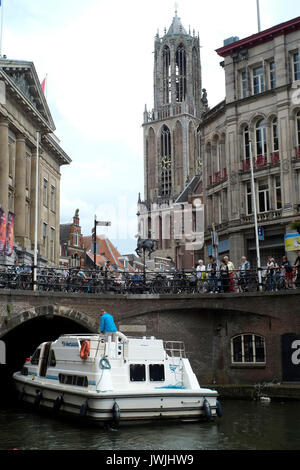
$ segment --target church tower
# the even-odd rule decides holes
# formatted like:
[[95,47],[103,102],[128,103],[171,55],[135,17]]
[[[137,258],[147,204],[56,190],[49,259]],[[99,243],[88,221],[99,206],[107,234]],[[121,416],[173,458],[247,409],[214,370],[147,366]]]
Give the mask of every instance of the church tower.
[[145,199],[149,201],[157,198],[164,199],[174,198],[183,190],[187,180],[191,179],[198,171],[197,162],[199,153],[196,130],[199,124],[203,105],[202,100],[202,85],[199,37],[186,32],[176,12],[169,30],[161,39],[157,33],[155,39],[154,62],[154,109],[150,112],[145,108],[143,125],[144,131],[145,195]]
[[[201,118],[202,113],[206,110],[206,98],[202,85],[199,35],[192,34],[184,28],[176,11],[171,26],[161,39],[157,32],[154,45],[154,108],[150,112],[145,105],[143,128],[144,132],[144,202],[139,201],[139,213],[143,212],[143,223],[139,217],[139,233],[158,240],[158,255],[175,259],[174,249],[175,243],[173,220],[168,222],[167,229],[161,226],[163,214],[158,214],[176,202],[185,189],[200,171],[200,145],[197,131]],[[147,229],[145,229],[145,212],[148,212],[148,218]],[[154,227],[153,218],[158,221]]]

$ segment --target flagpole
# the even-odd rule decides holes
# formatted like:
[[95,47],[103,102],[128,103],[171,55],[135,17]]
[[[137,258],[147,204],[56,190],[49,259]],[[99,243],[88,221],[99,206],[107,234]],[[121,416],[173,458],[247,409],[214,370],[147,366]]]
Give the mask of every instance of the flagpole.
[[1,25],[0,42],[0,57],[2,57],[2,43],[3,27],[3,16],[4,4],[4,0],[0,0],[1,12]]
[[249,139],[250,163],[251,185],[252,201],[253,207],[254,221],[255,237],[256,247],[257,263],[258,277],[259,287],[259,291],[263,290],[262,289],[262,280],[261,263],[260,250],[258,232],[257,210],[256,197],[255,185],[254,176],[253,164],[252,151],[252,141],[253,140]]
[[259,0],[256,0],[257,4],[257,18],[258,28],[258,32],[261,32],[261,27],[260,12],[260,7]]
[[38,217],[39,195],[39,147],[40,133],[38,130],[36,133],[36,180],[35,197],[36,201],[35,206],[35,220],[34,243],[34,256],[33,279],[33,290],[37,290],[37,259],[38,251],[37,247],[38,237]]

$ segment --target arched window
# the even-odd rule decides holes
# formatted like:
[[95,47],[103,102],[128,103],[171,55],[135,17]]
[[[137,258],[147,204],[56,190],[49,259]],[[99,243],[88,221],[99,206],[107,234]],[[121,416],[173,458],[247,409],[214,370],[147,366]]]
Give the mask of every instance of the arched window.
[[171,73],[170,54],[170,50],[168,46],[165,46],[163,50],[162,56],[163,64],[163,104],[169,104],[171,101]]
[[267,153],[267,144],[266,131],[265,122],[262,118],[262,120],[258,121],[256,125],[256,156],[266,155]]
[[176,53],[176,101],[178,102],[182,102],[185,100],[186,92],[186,54],[184,46],[182,44],[177,48]]
[[265,339],[261,336],[253,334],[243,334],[236,336],[231,339],[231,363],[233,364],[237,363],[238,364],[244,363],[245,364],[261,364],[266,362]]
[[279,149],[279,142],[278,127],[278,123],[277,118],[274,118],[272,122],[272,152],[277,152]]
[[300,111],[297,113],[296,126],[297,139],[296,140],[298,148],[300,145]]
[[164,125],[161,132],[161,149],[160,156],[161,178],[161,197],[168,197],[171,195],[172,183],[172,167],[171,144],[171,136],[169,128],[165,125]]

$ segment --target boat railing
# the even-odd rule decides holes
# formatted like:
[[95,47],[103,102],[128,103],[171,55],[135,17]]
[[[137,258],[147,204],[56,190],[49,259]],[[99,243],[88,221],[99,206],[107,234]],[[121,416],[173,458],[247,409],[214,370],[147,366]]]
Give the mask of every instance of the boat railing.
[[185,358],[186,356],[185,350],[185,346],[183,342],[181,341],[165,341],[164,343],[164,347],[167,354],[173,358],[174,357]]

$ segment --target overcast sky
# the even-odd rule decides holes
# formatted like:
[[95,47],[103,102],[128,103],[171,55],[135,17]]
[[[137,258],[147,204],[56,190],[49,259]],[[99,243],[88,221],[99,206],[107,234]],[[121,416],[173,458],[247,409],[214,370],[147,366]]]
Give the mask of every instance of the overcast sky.
[[[71,165],[62,168],[61,193],[61,223],[69,223],[78,207],[83,234],[90,235],[95,213],[99,220],[109,220],[113,225],[104,231],[123,254],[133,252],[136,246],[137,220],[136,216],[138,193],[143,197],[143,133],[142,126],[144,105],[153,108],[153,60],[154,38],[157,32],[163,37],[165,27],[169,29],[175,10],[175,0],[2,0],[4,12],[2,53],[10,59],[28,60],[34,63],[41,82],[47,74],[47,99],[56,127],[56,135],[61,141],[61,146],[72,159]],[[203,86],[207,89],[210,108],[225,98],[224,73],[219,64],[221,59],[214,51],[223,45],[223,40],[231,36],[246,37],[257,32],[256,0],[213,0],[209,2],[198,0],[177,0],[178,14],[185,28],[200,34]],[[262,30],[300,15],[300,0],[260,0]]]

